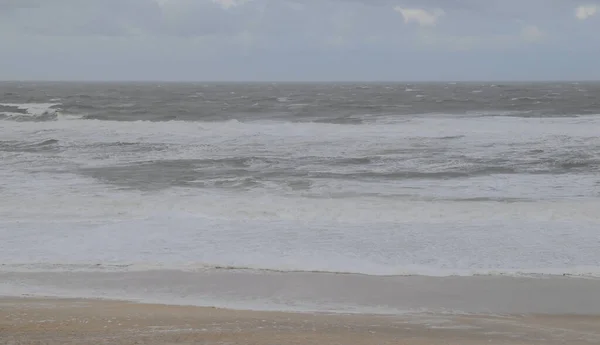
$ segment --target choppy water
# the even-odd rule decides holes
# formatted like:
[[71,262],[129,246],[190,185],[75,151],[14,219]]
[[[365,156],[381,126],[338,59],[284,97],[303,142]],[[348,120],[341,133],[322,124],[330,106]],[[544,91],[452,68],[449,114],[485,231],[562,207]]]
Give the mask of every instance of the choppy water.
[[232,267],[279,270],[349,272],[379,275],[461,275],[507,273],[600,274],[600,84],[272,84],[129,84],[1,83],[0,92],[0,261],[5,269],[67,270]]

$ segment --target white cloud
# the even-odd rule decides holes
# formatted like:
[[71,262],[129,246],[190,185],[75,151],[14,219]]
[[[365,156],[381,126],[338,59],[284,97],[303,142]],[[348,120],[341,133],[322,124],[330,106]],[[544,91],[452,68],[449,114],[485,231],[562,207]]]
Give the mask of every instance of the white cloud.
[[393,9],[399,13],[403,16],[405,24],[406,23],[414,22],[421,26],[435,26],[440,18],[446,13],[441,9],[437,8],[430,12],[426,10],[417,8],[404,8],[397,6]]
[[524,27],[521,32],[521,36],[525,41],[534,42],[541,40],[543,38],[544,34],[537,26],[533,25],[529,25],[529,26]]
[[288,2],[290,3],[286,3],[287,6],[292,9],[296,11],[301,11],[305,9],[305,5],[300,3],[292,2]]
[[251,0],[212,0],[213,2],[218,4],[225,9],[227,9],[241,5]]
[[585,20],[592,16],[596,15],[600,8],[598,5],[584,5],[577,7],[575,10],[575,15],[577,19],[581,20]]

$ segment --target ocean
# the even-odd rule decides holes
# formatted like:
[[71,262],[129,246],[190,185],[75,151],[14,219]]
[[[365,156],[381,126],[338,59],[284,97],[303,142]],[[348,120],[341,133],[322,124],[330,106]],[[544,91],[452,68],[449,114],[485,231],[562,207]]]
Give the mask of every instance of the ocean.
[[551,276],[600,278],[600,83],[304,83],[117,83],[1,82],[0,89],[0,270],[4,275],[33,273],[55,274],[104,272],[120,276],[155,271],[170,272],[242,271],[246,274],[355,274],[367,276],[472,277],[489,276],[544,277]]

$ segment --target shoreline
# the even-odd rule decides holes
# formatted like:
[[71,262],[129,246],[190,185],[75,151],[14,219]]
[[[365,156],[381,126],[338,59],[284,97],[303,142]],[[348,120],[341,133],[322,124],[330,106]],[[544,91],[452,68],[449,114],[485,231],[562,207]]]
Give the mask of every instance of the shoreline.
[[279,273],[212,270],[189,272],[164,270],[160,271],[119,272],[0,272],[0,296],[28,296],[103,299],[174,305],[207,306],[240,310],[306,312],[321,312],[343,314],[400,315],[417,312],[499,315],[533,314],[556,315],[600,315],[600,300],[596,297],[600,289],[600,280],[568,277],[527,278],[495,276],[453,277],[398,276],[392,277],[353,275],[330,275],[318,273]]
[[597,297],[600,280],[568,277],[521,278],[515,277],[453,277],[334,275],[315,273],[263,273],[220,270],[189,272],[163,270],[134,272],[0,272],[0,345],[56,345],[75,344],[148,345],[199,344],[222,345],[289,345],[308,344],[331,345],[455,345],[504,344],[510,345],[559,344],[587,345],[600,343],[600,301]]
[[484,269],[428,269],[412,269],[400,270],[395,273],[391,273],[352,271],[342,271],[311,269],[275,268],[256,267],[240,265],[192,264],[175,264],[169,265],[129,263],[112,264],[94,263],[32,263],[0,263],[0,273],[125,273],[169,271],[191,273],[211,271],[221,271],[235,273],[273,274],[303,274],[376,277],[385,278],[411,277],[434,278],[458,278],[497,277],[543,279],[564,278],[600,280],[600,266],[580,266],[568,268],[554,268]]
[[140,344],[283,344],[346,344],[350,345],[385,344],[464,344],[468,345],[496,343],[509,344],[593,344],[600,342],[600,316],[552,315],[509,315],[505,316],[479,315],[444,315],[432,313],[397,316],[277,312],[246,311],[205,307],[164,305],[106,300],[26,297],[0,297],[0,342],[13,345],[38,344],[48,345],[109,343],[119,345]]

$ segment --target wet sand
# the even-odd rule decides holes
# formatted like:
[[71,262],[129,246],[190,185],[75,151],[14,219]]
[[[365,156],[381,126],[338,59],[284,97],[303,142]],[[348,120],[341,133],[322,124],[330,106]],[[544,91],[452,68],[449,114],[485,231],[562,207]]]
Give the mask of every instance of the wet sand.
[[0,299],[0,344],[15,345],[33,344],[46,345],[85,344],[216,344],[272,345],[303,344],[341,345],[404,344],[455,344],[460,345],[483,344],[600,344],[600,316],[568,315],[518,315],[496,316],[475,315],[463,316],[435,314],[414,314],[398,316],[349,315],[244,311],[188,306],[176,306],[97,300],[5,297]]
[[404,276],[374,276],[347,274],[285,273],[245,271],[221,269],[217,270],[183,271],[168,270],[117,272],[0,272],[0,296],[48,296],[52,297],[106,299],[177,305],[210,306],[229,309],[305,312],[348,312],[368,314],[402,314],[415,311],[514,315],[518,314],[573,315],[600,315],[600,279],[582,279],[567,277],[526,278],[498,276],[444,277]]

